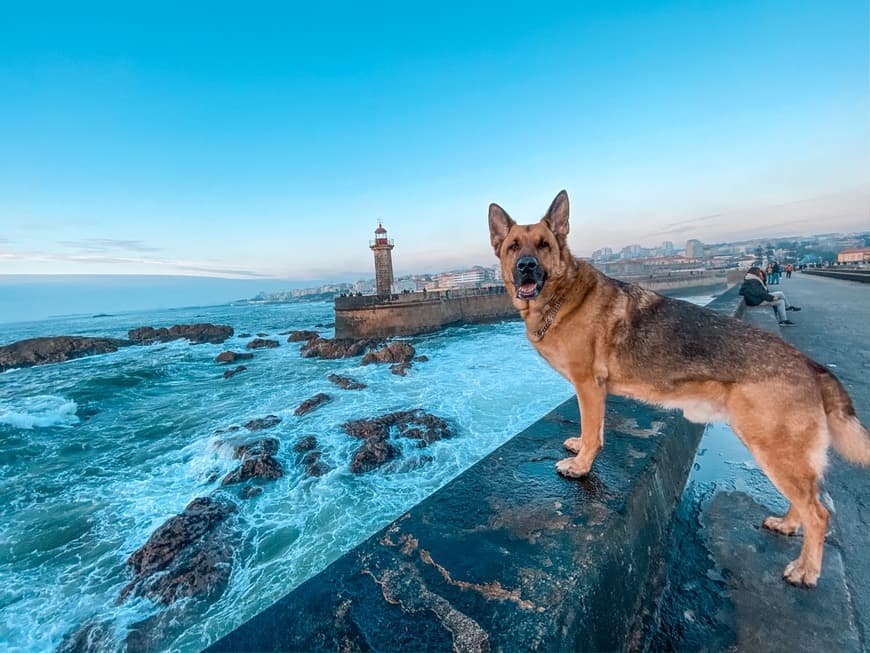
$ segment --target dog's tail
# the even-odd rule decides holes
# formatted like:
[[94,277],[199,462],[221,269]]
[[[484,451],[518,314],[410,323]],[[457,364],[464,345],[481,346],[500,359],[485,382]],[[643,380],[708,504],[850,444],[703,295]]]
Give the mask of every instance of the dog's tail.
[[840,381],[826,369],[820,366],[816,369],[819,373],[823,402],[828,426],[834,448],[848,461],[870,467],[870,430],[863,426],[858,419],[851,399]]

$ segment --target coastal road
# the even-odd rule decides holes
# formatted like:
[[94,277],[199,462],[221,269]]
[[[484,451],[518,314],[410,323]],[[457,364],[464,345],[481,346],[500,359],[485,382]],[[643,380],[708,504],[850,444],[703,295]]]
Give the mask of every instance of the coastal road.
[[[783,566],[797,555],[802,537],[783,537],[760,528],[764,516],[783,512],[787,504],[726,424],[710,424],[705,431],[675,523],[668,560],[668,584],[649,641],[652,650],[866,651],[870,642],[870,502],[870,470],[849,465],[832,451],[822,494],[833,509],[819,586],[812,590],[793,588],[780,579]],[[779,328],[770,308],[748,309],[743,318],[756,326],[775,333],[836,374],[847,388],[864,425],[870,424],[870,284],[797,274],[770,290],[782,290],[801,311],[788,314],[797,327]]]
[[[820,363],[829,367],[840,379],[850,393],[858,415],[864,425],[870,425],[870,285],[861,283],[797,273],[774,288],[785,292],[790,302],[803,308],[792,316],[798,327],[783,329],[782,337]],[[826,477],[825,488],[833,500],[836,512],[832,515],[833,529],[842,550],[846,579],[853,599],[858,625],[865,645],[870,645],[870,534],[870,470],[845,463],[838,455],[832,453],[830,466]]]

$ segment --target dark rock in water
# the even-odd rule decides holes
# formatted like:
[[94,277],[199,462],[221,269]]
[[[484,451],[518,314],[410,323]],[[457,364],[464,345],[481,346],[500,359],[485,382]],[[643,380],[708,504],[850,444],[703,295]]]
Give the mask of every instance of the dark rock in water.
[[317,441],[315,436],[305,436],[294,445],[293,450],[297,452],[305,452],[313,450],[317,448]]
[[92,316],[92,318],[100,318],[107,317],[111,317],[114,315],[102,313],[100,313]]
[[294,414],[298,416],[304,415],[312,411],[321,405],[331,400],[331,397],[325,393],[318,393],[318,394],[304,401],[295,409]]
[[297,330],[295,331],[290,331],[289,333],[288,342],[308,341],[319,337],[319,333],[317,331],[309,330]]
[[407,376],[407,370],[411,367],[411,363],[405,362],[401,363],[397,363],[390,366],[390,370],[393,374],[403,376]]
[[311,465],[319,461],[322,456],[322,452],[318,451],[310,451],[303,456],[301,461],[303,465]]
[[421,362],[419,363],[427,362],[429,361],[429,357],[425,355],[421,355],[414,358],[414,362]]
[[247,338],[251,337],[251,334],[246,332],[245,333],[241,333],[237,336],[240,338]]
[[257,455],[246,456],[243,460],[241,466],[235,470],[227,474],[222,481],[222,485],[226,485],[243,482],[253,478],[269,480],[274,480],[282,477],[284,473],[282,464],[271,454],[265,453]]
[[371,339],[358,340],[346,339],[326,339],[318,337],[311,340],[301,347],[300,351],[302,356],[306,358],[313,357],[317,357],[325,359],[334,359],[352,357],[361,355],[371,348],[378,345],[379,341]]
[[223,372],[223,376],[225,379],[230,378],[239,373],[247,369],[245,365],[241,365],[231,370],[227,370]]
[[136,344],[129,340],[75,336],[58,336],[56,337],[42,337],[23,340],[0,347],[0,372],[10,369],[27,367],[44,364],[60,362],[92,355],[115,352],[119,348]]
[[279,417],[271,414],[263,418],[258,418],[251,420],[244,425],[249,431],[256,431],[272,427],[278,424],[283,420]]
[[385,439],[377,438],[368,438],[363,444],[354,454],[351,463],[350,468],[353,473],[364,473],[375,469],[395,458],[399,455],[399,450]]
[[214,435],[221,435],[232,432],[238,431],[241,427],[238,425],[231,425],[229,427],[215,431]]
[[258,333],[256,334],[258,338],[264,338],[268,336],[270,334],[264,333]]
[[258,496],[263,493],[263,488],[258,486],[247,486],[241,490],[240,496],[244,499],[252,498]]
[[325,475],[333,469],[321,460],[319,460],[310,465],[306,466],[305,470],[308,475],[312,477],[321,477]]
[[399,456],[399,450],[388,441],[393,430],[400,436],[420,440],[420,447],[440,439],[450,437],[451,433],[447,421],[418,409],[407,411],[399,411],[371,419],[352,420],[343,425],[343,429],[351,436],[364,439],[364,443],[354,454],[351,464],[351,472],[358,473],[370,471]]
[[253,358],[253,353],[245,352],[236,352],[227,350],[221,353],[215,358],[215,362],[220,363],[233,363],[239,360],[248,360]]
[[422,446],[441,439],[449,438],[451,434],[448,422],[439,417],[427,413],[421,409],[406,411],[399,411],[370,419],[353,420],[341,425],[345,432],[354,437],[366,439],[376,438],[383,439],[389,437],[391,429],[395,428],[399,436],[419,440]]
[[275,340],[271,340],[259,338],[256,338],[248,343],[247,344],[247,348],[251,349],[268,348],[274,348],[279,346],[279,342]]
[[220,527],[230,514],[237,511],[233,504],[203,496],[192,501],[182,513],[171,518],[158,528],[144,545],[130,556],[127,562],[134,579],[121,591],[120,600],[125,600],[130,594],[143,595],[168,605],[182,597],[204,597],[224,588],[230,575],[233,551],[225,541]]
[[168,329],[164,327],[156,329],[150,326],[145,326],[130,330],[127,337],[140,344],[148,344],[156,342],[165,342],[185,338],[189,340],[191,344],[201,344],[205,343],[220,344],[233,335],[234,331],[232,327],[224,325],[216,325],[209,323],[199,323],[184,325],[174,325]]
[[362,364],[366,365],[370,363],[410,363],[416,353],[414,347],[406,342],[400,341],[395,341],[387,345],[376,351],[367,353],[362,360]]
[[328,323],[320,323],[315,325],[316,328],[334,328],[335,326],[335,322],[330,322]]
[[321,460],[323,454],[319,451],[310,451],[302,458],[301,462],[305,468],[306,474],[313,477],[321,477],[333,469]]
[[237,459],[241,459],[247,456],[270,455],[276,454],[279,448],[280,444],[278,439],[272,437],[262,438],[263,439],[243,443],[238,445],[234,449],[233,458]]
[[364,389],[368,386],[364,383],[358,382],[351,378],[335,374],[329,374],[328,380],[334,384],[344,389],[351,390],[359,390]]
[[98,653],[104,651],[116,650],[118,646],[113,637],[113,629],[111,621],[90,621],[76,630],[66,634],[57,649],[55,653]]

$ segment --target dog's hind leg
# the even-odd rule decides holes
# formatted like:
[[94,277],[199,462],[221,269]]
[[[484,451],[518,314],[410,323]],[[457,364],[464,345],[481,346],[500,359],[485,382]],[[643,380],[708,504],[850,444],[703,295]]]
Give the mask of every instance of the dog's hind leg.
[[786,514],[782,517],[771,516],[765,519],[762,525],[763,527],[780,533],[786,535],[794,535],[801,526],[801,520],[795,507],[791,504]]
[[803,529],[803,544],[799,557],[786,566],[783,576],[790,584],[815,586],[820,574],[824,543],[828,522],[828,512],[819,500],[819,482],[823,468],[823,455],[826,448],[824,425],[820,420],[810,420],[808,424],[799,425],[781,420],[771,420],[766,424],[756,415],[752,419],[732,422],[732,426],[753,454],[770,480],[792,504],[785,516],[768,518],[763,524],[768,528],[790,534],[800,525]]
[[593,381],[589,380],[575,386],[577,394],[581,420],[581,436],[577,438],[570,438],[564,442],[564,446],[571,451],[577,453],[574,457],[562,459],[556,465],[557,472],[568,477],[581,477],[589,473],[593,462],[603,445],[603,430],[606,393],[606,389]]

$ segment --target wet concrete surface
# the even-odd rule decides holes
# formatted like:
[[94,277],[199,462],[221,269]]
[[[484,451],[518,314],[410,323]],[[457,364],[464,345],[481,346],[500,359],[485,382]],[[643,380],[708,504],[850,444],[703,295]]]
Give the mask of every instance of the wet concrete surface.
[[[761,529],[760,524],[768,514],[782,514],[788,504],[778,493],[727,425],[713,424],[705,430],[677,516],[668,557],[667,586],[659,610],[648,623],[643,648],[650,650],[746,651],[867,651],[868,619],[870,615],[870,573],[870,471],[846,464],[833,452],[822,496],[832,512],[820,585],[812,590],[793,588],[781,579],[782,568],[800,552],[801,536],[787,537]],[[783,338],[837,374],[852,396],[858,414],[865,424],[870,423],[870,287],[859,283],[797,275],[772,289],[784,291],[791,302],[804,310],[789,315],[799,326],[780,329]],[[743,318],[768,331],[780,332],[770,309],[755,308],[746,311]]]

